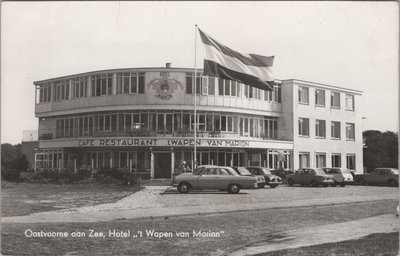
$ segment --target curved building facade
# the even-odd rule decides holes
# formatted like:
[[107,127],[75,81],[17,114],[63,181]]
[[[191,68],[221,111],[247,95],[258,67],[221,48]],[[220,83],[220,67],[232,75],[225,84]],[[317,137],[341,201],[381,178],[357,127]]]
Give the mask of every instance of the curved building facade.
[[[194,69],[174,68],[167,66],[163,68],[134,68],[96,71],[33,82],[36,87],[36,115],[39,119],[39,146],[35,155],[35,168],[66,169],[90,168],[95,169],[109,168],[128,169],[144,177],[155,178],[170,178],[183,161],[194,162],[194,146],[196,142],[198,164],[236,165],[237,166],[260,165],[275,169],[279,168],[292,169],[305,164],[312,166],[314,152],[307,159],[296,151],[295,144],[303,145],[305,141],[295,142],[306,137],[297,133],[299,123],[297,118],[304,118],[304,115],[298,115],[299,81],[293,80],[277,81],[273,91],[265,91],[232,81],[203,76],[199,69],[195,89],[194,84]],[[360,154],[357,149],[361,133],[354,137],[354,143],[339,143],[340,152],[347,151],[354,155]],[[338,92],[344,95],[350,94],[357,97],[362,93],[337,88]],[[348,117],[355,123],[358,117],[353,110]],[[308,88],[321,87],[326,91],[329,87],[308,83]],[[197,116],[194,118],[194,99],[197,106]],[[196,139],[194,141],[194,126],[198,125]],[[315,140],[309,133],[308,140]],[[325,163],[330,153],[326,152]]]

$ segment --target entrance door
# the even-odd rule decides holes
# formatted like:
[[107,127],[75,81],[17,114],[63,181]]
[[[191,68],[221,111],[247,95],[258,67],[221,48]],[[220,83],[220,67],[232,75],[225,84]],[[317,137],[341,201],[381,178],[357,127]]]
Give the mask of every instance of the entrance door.
[[171,154],[170,152],[166,153],[168,152],[164,153],[154,153],[154,178],[171,178]]

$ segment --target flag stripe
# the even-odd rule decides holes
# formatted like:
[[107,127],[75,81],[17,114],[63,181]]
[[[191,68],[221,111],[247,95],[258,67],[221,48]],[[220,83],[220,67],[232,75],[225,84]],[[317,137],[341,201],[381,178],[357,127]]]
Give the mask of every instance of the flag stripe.
[[223,53],[224,55],[236,58],[246,65],[250,65],[258,67],[271,67],[273,64],[274,56],[271,56],[267,57],[255,54],[248,54],[247,56],[233,50],[221,44],[214,39],[208,36],[203,32],[199,29],[202,41],[205,45],[208,45]]
[[273,87],[269,84],[255,76],[239,72],[230,69],[220,64],[210,60],[205,59],[204,62],[204,72],[203,70],[204,75],[219,77],[219,78],[237,81],[263,90],[273,90]]
[[227,56],[213,47],[206,44],[205,46],[206,59],[213,61],[233,71],[241,73],[247,73],[253,76],[259,77],[261,79],[265,81],[273,81],[272,75],[272,71],[270,67],[259,67],[246,65],[236,58],[232,58],[231,56]]

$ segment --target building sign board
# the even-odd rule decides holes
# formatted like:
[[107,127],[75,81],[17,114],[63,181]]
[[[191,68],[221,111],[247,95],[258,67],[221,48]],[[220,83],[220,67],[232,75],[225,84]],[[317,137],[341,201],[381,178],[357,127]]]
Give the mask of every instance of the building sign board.
[[[56,140],[40,141],[39,146],[41,148],[49,148],[72,147],[84,148],[101,147],[110,147],[108,148],[117,147],[193,147],[195,142],[194,138],[162,138],[158,137],[148,138],[114,137],[105,137],[103,138],[84,138],[86,139]],[[293,149],[293,143],[288,141],[277,141],[255,140],[249,140],[214,138],[200,138],[196,140],[196,146],[200,147],[235,148],[265,148],[288,149]]]

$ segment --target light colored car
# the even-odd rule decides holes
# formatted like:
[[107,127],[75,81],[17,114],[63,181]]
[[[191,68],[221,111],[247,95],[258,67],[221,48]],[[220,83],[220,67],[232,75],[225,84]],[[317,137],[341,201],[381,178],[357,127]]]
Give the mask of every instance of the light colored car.
[[287,182],[289,186],[293,186],[295,184],[299,184],[303,186],[306,185],[310,185],[316,187],[319,185],[328,186],[332,184],[334,184],[333,176],[331,175],[327,175],[322,169],[318,168],[315,169],[311,168],[302,168],[298,170],[293,174],[291,174],[287,175]]
[[282,180],[279,176],[272,174],[268,168],[259,166],[251,166],[246,168],[253,174],[256,175],[263,175],[265,179],[266,185],[271,186],[269,187],[274,188],[281,184],[282,184]]
[[334,182],[333,186],[339,185],[342,187],[343,187],[347,184],[352,184],[353,182],[353,177],[349,170],[345,168],[329,167],[325,167],[327,168],[322,168],[325,172],[326,174],[333,175]]
[[212,190],[210,189],[225,191],[225,190],[231,193],[239,193],[240,189],[244,189],[257,188],[257,179],[253,176],[242,176],[236,173],[232,168],[228,167],[207,165],[208,166],[200,166],[191,173],[184,173],[174,177],[173,182],[173,186],[176,186],[179,192],[183,193],[187,193],[191,190]]
[[370,173],[357,175],[355,177],[355,181],[360,184],[363,185],[384,184],[386,184],[392,186],[398,186],[399,172],[399,170],[394,168],[374,168]]
[[260,188],[264,188],[266,184],[265,176],[261,175],[252,174],[247,168],[243,167],[232,166],[231,168],[235,170],[239,175],[246,176],[252,176],[256,177],[257,181],[257,186]]

